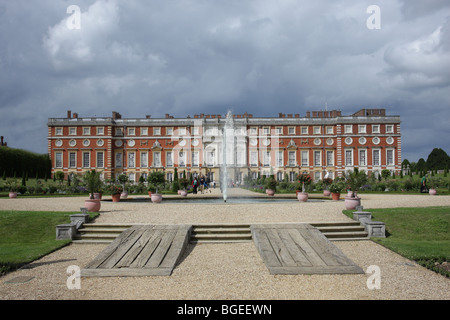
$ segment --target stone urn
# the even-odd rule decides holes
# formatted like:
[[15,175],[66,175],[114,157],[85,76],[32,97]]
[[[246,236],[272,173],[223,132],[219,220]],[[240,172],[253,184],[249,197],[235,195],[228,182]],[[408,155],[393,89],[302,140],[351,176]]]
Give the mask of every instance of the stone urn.
[[162,200],[162,194],[160,194],[152,193],[151,197],[151,201],[154,203],[160,203]]
[[178,190],[177,194],[178,192],[178,195],[181,195],[182,190]]
[[274,196],[275,192],[274,190],[270,189],[266,189],[266,191],[267,195],[272,196]]
[[328,190],[323,190],[323,195],[327,197],[330,196],[331,192]]
[[308,193],[304,192],[298,192],[297,197],[298,201],[302,202],[306,202],[308,199]]
[[120,202],[121,194],[113,194],[112,197],[112,202]]
[[345,199],[345,206],[346,210],[351,210],[356,209],[357,206],[360,206],[361,202],[361,198],[357,197],[346,196]]
[[101,201],[98,199],[89,199],[85,200],[85,208],[86,208],[88,212],[97,212],[100,210],[101,206]]
[[436,195],[437,194],[437,190],[433,188],[429,189],[429,194],[432,195]]
[[179,190],[179,195],[184,196],[182,197],[186,197],[188,193],[186,192],[188,191],[183,190]]
[[9,197],[10,199],[14,199],[17,198],[17,192],[9,192]]
[[122,192],[120,198],[123,199],[127,199],[128,195],[128,193],[129,192],[126,191]]

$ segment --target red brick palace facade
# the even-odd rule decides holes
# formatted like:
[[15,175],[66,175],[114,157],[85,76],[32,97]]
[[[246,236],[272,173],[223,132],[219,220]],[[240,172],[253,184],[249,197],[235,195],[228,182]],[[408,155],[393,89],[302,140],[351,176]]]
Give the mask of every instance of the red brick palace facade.
[[125,172],[131,180],[137,181],[142,174],[145,178],[152,170],[164,171],[168,180],[172,180],[175,168],[180,173],[210,175],[212,180],[218,180],[222,164],[226,164],[236,180],[242,180],[246,175],[255,176],[273,173],[280,180],[287,175],[292,182],[298,173],[307,171],[315,180],[322,179],[327,173],[333,178],[355,168],[378,175],[384,168],[398,173],[401,168],[401,147],[400,116],[387,116],[385,109],[363,109],[351,115],[343,115],[337,110],[308,112],[302,117],[298,114],[280,114],[276,117],[255,117],[250,114],[233,115],[231,119],[232,127],[226,127],[226,116],[205,114],[184,118],[175,118],[168,114],[163,118],[124,118],[117,112],[113,112],[111,117],[80,117],[68,110],[66,118],[53,118],[48,120],[48,150],[52,163],[52,172],[62,171],[66,174],[80,174],[90,169],[101,170],[105,178],[110,178]]

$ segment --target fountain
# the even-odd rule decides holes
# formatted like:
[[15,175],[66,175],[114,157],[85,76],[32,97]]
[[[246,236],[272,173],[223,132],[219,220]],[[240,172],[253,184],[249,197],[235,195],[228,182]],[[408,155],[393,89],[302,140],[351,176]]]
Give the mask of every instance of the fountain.
[[223,197],[224,202],[226,202],[228,196],[227,192],[229,180],[228,173],[228,164],[234,164],[234,124],[232,115],[232,111],[228,111],[226,117],[226,122],[223,130],[222,139],[222,162],[221,166],[222,172],[221,181]]

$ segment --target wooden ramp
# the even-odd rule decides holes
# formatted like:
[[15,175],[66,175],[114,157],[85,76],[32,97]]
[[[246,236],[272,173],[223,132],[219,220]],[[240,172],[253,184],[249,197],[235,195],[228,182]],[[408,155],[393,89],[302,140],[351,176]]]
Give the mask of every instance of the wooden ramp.
[[81,276],[88,277],[131,276],[167,276],[171,274],[177,262],[181,256],[189,240],[192,225],[136,225],[126,230],[119,236],[92,261],[85,268],[81,270]]
[[332,243],[317,229],[308,224],[262,224],[251,226],[252,237],[259,252],[271,274],[345,274],[364,273],[364,271],[350,260]]

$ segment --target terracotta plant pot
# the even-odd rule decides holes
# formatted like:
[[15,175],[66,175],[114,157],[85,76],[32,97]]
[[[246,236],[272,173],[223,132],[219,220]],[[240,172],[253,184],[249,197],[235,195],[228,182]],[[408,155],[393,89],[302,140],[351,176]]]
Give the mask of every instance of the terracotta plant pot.
[[352,210],[356,208],[358,206],[360,206],[361,202],[361,198],[357,197],[351,198],[353,197],[346,196],[345,199],[345,206],[346,210]]
[[151,197],[151,201],[154,203],[160,203],[162,200],[162,194],[160,194],[152,193]]
[[148,191],[149,198],[150,197],[152,196],[152,192],[150,191]]
[[323,195],[327,197],[330,196],[331,192],[328,190],[324,190],[323,193]]
[[339,200],[340,198],[340,193],[331,193],[332,199],[333,200]]
[[9,192],[9,198],[12,199],[17,198],[17,192]]
[[[94,193],[94,199],[99,200],[103,199],[102,198],[102,194],[100,193]],[[91,194],[89,194],[89,197],[91,197]]]
[[182,191],[181,189],[179,194],[184,197],[188,196],[187,195],[187,191],[183,190]]
[[267,195],[272,196],[274,196],[275,192],[274,190],[270,189],[266,189],[266,191]]
[[101,201],[98,199],[89,199],[85,200],[85,208],[86,208],[88,212],[97,212],[100,210],[101,206]]
[[435,189],[430,189],[429,192],[430,195],[436,195],[437,194],[437,190]]
[[306,202],[308,199],[308,193],[304,192],[298,192],[297,197],[298,201],[302,202]]
[[119,194],[113,194],[112,197],[112,202],[119,202],[121,197],[121,195]]

